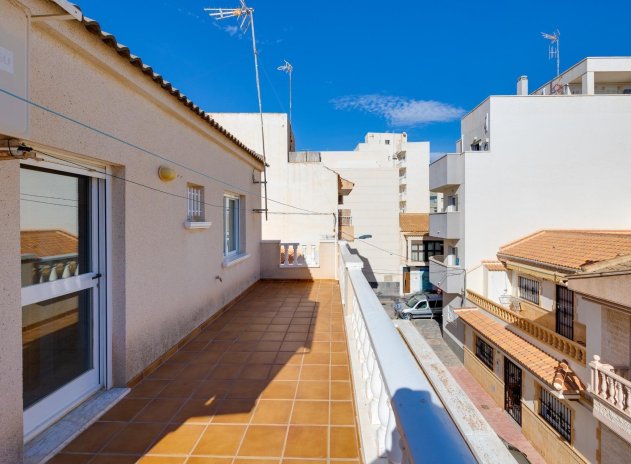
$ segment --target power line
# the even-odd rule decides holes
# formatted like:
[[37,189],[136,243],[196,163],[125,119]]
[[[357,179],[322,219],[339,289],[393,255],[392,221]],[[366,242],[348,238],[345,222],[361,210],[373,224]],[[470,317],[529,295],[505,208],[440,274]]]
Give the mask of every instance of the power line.
[[20,201],[24,201],[28,202],[44,204],[50,205],[67,207],[74,208],[78,208],[78,206],[76,205],[68,205],[56,203],[40,201],[36,200],[32,200],[21,198]]
[[73,199],[60,197],[49,196],[43,195],[39,195],[21,192],[20,191],[20,195],[30,196],[43,198],[54,199],[69,201],[78,201],[77,199]]
[[[260,198],[265,198],[260,192],[254,192],[242,188],[198,170],[190,167],[140,146],[127,141],[115,135],[89,125],[57,111],[26,98],[13,93],[0,87],[0,92],[49,113],[103,136],[142,152],[151,156],[170,163],[214,181],[244,193],[252,194]],[[291,208],[307,212],[316,213],[312,211],[306,209],[276,200],[268,198],[269,201]],[[164,193],[169,194],[169,192],[165,192],[158,189],[154,189]],[[45,155],[47,153],[39,151]]]

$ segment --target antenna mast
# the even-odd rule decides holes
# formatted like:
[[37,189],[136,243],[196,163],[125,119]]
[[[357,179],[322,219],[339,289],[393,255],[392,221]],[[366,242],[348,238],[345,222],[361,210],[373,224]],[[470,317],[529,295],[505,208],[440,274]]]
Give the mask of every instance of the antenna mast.
[[256,84],[260,119],[262,147],[263,163],[263,176],[264,196],[265,204],[264,208],[265,214],[265,219],[268,220],[268,201],[267,194],[266,157],[264,123],[259,73],[258,52],[256,43],[253,12],[254,14],[254,9],[246,5],[245,0],[240,0],[241,7],[237,8],[206,8],[203,10],[209,12],[209,16],[219,20],[231,18],[236,18],[240,23],[240,29],[244,34],[251,27],[252,44],[253,50],[255,69]]
[[285,72],[289,77],[289,118],[290,124],[292,119],[292,80],[293,66],[286,60],[284,60],[284,64],[276,69]]
[[560,74],[560,31],[557,29],[554,33],[550,34],[545,33],[541,33],[542,37],[550,41],[549,46],[549,59],[553,59],[556,58],[556,66],[557,72],[556,76],[558,77]]

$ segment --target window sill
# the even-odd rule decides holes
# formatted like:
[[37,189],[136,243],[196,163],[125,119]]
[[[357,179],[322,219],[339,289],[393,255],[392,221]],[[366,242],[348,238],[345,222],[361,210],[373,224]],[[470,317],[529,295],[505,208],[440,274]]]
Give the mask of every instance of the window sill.
[[210,222],[199,222],[185,221],[184,226],[185,228],[189,230],[202,229],[207,229],[211,227],[212,223]]
[[251,254],[240,254],[236,255],[225,257],[222,263],[222,267],[227,268],[231,267],[246,260],[250,258]]

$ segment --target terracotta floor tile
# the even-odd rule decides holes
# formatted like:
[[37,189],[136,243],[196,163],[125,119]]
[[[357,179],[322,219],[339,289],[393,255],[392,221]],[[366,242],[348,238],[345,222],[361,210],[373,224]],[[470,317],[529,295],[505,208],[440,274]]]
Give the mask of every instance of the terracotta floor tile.
[[224,353],[220,359],[220,363],[235,364],[245,364],[252,354],[251,352],[245,352],[229,351]]
[[225,396],[226,399],[257,399],[268,385],[268,380],[239,379],[232,384]]
[[349,365],[349,361],[347,353],[339,352],[335,353],[331,353],[331,365]]
[[311,364],[330,365],[331,357],[330,353],[315,353],[311,352],[307,353],[303,356],[303,364]]
[[260,380],[268,378],[270,372],[271,366],[267,365],[259,365],[247,364],[243,369],[240,374],[240,379],[258,379]]
[[99,454],[89,463],[104,464],[135,464],[139,458],[138,456],[124,455],[119,455]]
[[93,453],[97,452],[114,436],[124,428],[125,423],[119,422],[96,422],[83,432],[74,440],[64,448],[63,452],[82,452]]
[[176,423],[199,424],[208,424],[216,411],[216,401],[212,400],[188,399],[171,419],[171,422]]
[[272,425],[281,424],[288,424],[292,408],[293,401],[289,400],[260,400],[254,413],[251,423],[254,424],[268,424]]
[[187,366],[183,363],[167,362],[162,365],[147,378],[154,379],[169,379],[173,380],[178,378],[178,374]]
[[350,371],[348,366],[331,366],[331,380],[336,381],[351,381],[350,375]]
[[180,457],[158,456],[146,456],[138,460],[138,464],[183,464],[187,461],[185,457]]
[[269,372],[269,377],[275,380],[298,380],[300,373],[301,369],[301,365],[273,365]]
[[331,352],[335,353],[338,352],[347,352],[346,342],[331,342]]
[[211,421],[213,424],[218,423],[235,423],[240,424],[249,422],[255,408],[255,404],[253,400],[229,399],[231,400],[222,400],[218,402],[214,415]]
[[143,409],[152,400],[148,399],[144,399],[124,398],[102,416],[99,420],[102,421],[129,421]]
[[197,445],[191,455],[206,455],[231,456],[235,455],[246,429],[246,426],[228,425],[217,425],[211,424],[202,435]]
[[180,380],[203,380],[210,376],[212,372],[215,367],[215,363],[200,363],[198,364],[189,364],[183,371],[179,373],[178,378]]
[[304,355],[293,352],[284,352],[280,351],[275,360],[275,364],[287,364],[287,365],[291,364],[293,365],[302,364],[303,358]]
[[305,459],[285,458],[287,459],[283,459],[282,464],[328,464],[327,460],[311,459]]
[[287,426],[277,426],[251,425],[246,432],[243,442],[238,452],[238,456],[252,456],[281,457],[287,429]]
[[202,457],[190,457],[187,462],[187,464],[233,464],[233,460],[231,456],[231,458],[224,458]]
[[332,401],[330,404],[330,425],[355,425],[356,420],[352,402],[350,401]]
[[298,388],[296,394],[296,399],[309,400],[329,400],[329,381],[302,381],[298,383]]
[[210,380],[218,379],[219,380],[232,380],[238,378],[239,375],[244,366],[241,364],[222,364],[218,364],[213,372],[208,378]]
[[277,354],[276,352],[256,352],[251,354],[251,356],[249,359],[249,363],[254,364],[273,364]]
[[219,379],[211,379],[199,382],[197,387],[191,396],[192,398],[208,400],[223,398],[233,384],[233,380]]
[[196,364],[213,364],[217,362],[222,356],[223,352],[213,351],[201,351],[190,361],[189,365]]
[[283,331],[271,332],[266,332],[261,339],[261,341],[272,341],[279,342],[283,341],[286,335],[284,329]]
[[355,429],[354,427],[330,427],[330,456],[333,458],[358,458],[359,454]]
[[311,380],[328,381],[330,377],[329,365],[307,365],[303,364],[300,375],[300,380]]
[[54,456],[50,461],[49,459],[48,464],[87,464],[95,455],[89,454],[67,454],[61,453]]
[[239,457],[241,458],[236,458],[233,464],[280,464],[280,459],[265,459],[257,458]]
[[331,400],[343,400],[347,401],[352,400],[351,386],[350,382],[332,381],[331,384]]
[[315,426],[291,426],[289,427],[284,456],[287,457],[313,458],[326,458],[328,451],[327,440],[328,428]]
[[165,424],[153,423],[131,423],[121,430],[106,446],[101,452],[106,453],[137,454],[142,454],[159,436],[160,432],[164,429]]
[[293,399],[295,395],[298,383],[299,382],[293,381],[278,381],[274,380],[265,388],[260,397],[266,399]]
[[205,430],[205,426],[201,425],[192,425],[178,424],[176,425],[169,425],[165,430],[161,432],[161,436],[150,448],[149,453],[162,454],[187,454],[191,452],[198,439]]
[[167,422],[171,419],[184,403],[186,399],[178,398],[158,398],[153,400],[137,415],[133,419],[134,422]]
[[194,390],[198,389],[199,383],[193,380],[174,380],[159,393],[158,397],[165,398],[186,398],[190,397]]
[[306,425],[327,425],[329,422],[329,409],[328,402],[324,401],[295,401],[291,418],[291,424]]
[[159,380],[145,379],[133,388],[126,398],[154,398],[172,381],[168,380]]
[[238,340],[241,341],[260,341],[266,332],[260,331],[262,332],[244,332],[239,336]]

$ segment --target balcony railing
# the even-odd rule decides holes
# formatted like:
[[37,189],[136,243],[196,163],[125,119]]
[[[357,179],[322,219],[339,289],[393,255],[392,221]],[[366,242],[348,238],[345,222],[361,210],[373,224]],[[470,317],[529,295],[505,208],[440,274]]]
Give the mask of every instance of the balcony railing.
[[464,288],[464,281],[465,269],[456,264],[456,258],[452,255],[445,256],[441,255],[436,255],[429,258],[429,278],[431,283],[442,290],[443,292],[451,294],[456,293],[460,293]]
[[365,462],[414,463],[426,462],[465,463],[476,461],[463,437],[442,404],[434,389],[422,372],[374,293],[362,272],[363,263],[358,256],[351,255],[346,243],[342,242],[339,246],[338,273],[352,367]]
[[591,379],[590,392],[620,412],[623,413],[631,419],[631,382],[614,372],[614,367],[610,365],[600,363],[600,357],[596,355],[593,361],[589,363],[591,370]]
[[517,328],[549,346],[583,365],[586,365],[586,348],[579,344],[562,336],[553,331],[506,308],[501,305],[470,290],[467,290],[467,299],[479,307],[503,320],[512,326]]
[[434,237],[446,239],[458,239],[461,237],[460,222],[460,212],[456,211],[448,211],[450,212],[435,213],[429,214],[429,223],[430,235]]
[[460,154],[447,154],[430,164],[429,173],[429,185],[430,191],[444,191],[452,189],[456,187],[464,182],[464,157]]
[[284,243],[280,243],[279,247],[280,259],[280,268],[295,267],[314,267],[319,265],[319,251],[316,244]]

